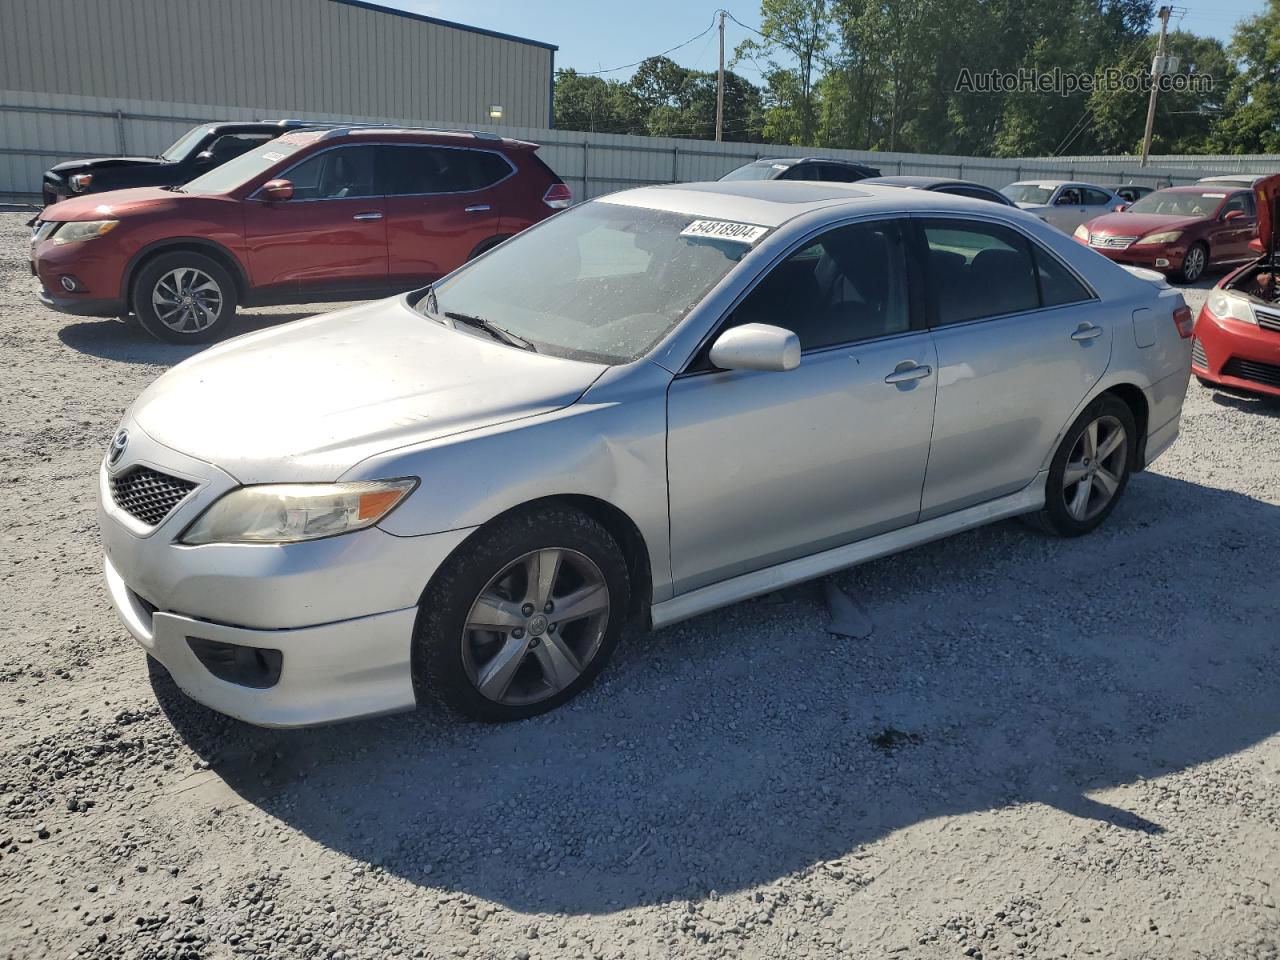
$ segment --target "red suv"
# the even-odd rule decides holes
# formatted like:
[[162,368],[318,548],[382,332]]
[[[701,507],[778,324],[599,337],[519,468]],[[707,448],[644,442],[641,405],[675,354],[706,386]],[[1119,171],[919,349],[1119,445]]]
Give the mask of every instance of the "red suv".
[[498,243],[571,203],[570,190],[535,154],[538,145],[487,134],[358,127],[293,132],[256,148],[181,187],[121,190],[70,199],[46,208],[34,224],[30,267],[41,283],[40,301],[56,310],[79,315],[125,317],[161,340],[202,343],[223,334],[239,305],[330,301],[384,296],[433,281]]

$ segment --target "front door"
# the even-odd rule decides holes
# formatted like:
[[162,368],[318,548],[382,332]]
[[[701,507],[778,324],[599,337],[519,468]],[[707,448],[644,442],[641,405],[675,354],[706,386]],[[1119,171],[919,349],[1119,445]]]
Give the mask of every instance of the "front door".
[[1210,237],[1211,258],[1216,264],[1249,259],[1257,255],[1248,247],[1257,230],[1256,207],[1252,192],[1243,191],[1230,196],[1217,215],[1217,219]]
[[462,265],[477,249],[500,234],[503,192],[494,186],[514,173],[511,164],[497,151],[425,145],[383,145],[380,156],[387,193],[388,272],[392,285],[408,289],[421,283],[435,280]]
[[743,323],[767,323],[795,331],[804,350],[799,368],[788,372],[728,371],[712,368],[704,355],[670,385],[668,397],[668,467],[672,568],[677,593],[916,522],[928,453],[937,379],[932,341],[909,304],[904,241],[896,221],[868,221],[834,229],[818,237],[775,266],[736,307],[720,329]]
[[1055,255],[1007,226],[958,218],[917,220],[928,267],[927,289],[933,291],[930,314],[938,366],[938,397],[921,517],[925,520],[1021,490],[1035,478],[1074,411],[1105,372],[1110,359],[1112,331],[1106,309]]
[[244,206],[247,255],[252,282],[263,294],[277,298],[295,295],[302,299],[380,290],[387,286],[387,237],[384,200],[375,178],[375,145],[356,145],[319,151],[281,175],[295,186],[292,200],[271,202],[252,197]]

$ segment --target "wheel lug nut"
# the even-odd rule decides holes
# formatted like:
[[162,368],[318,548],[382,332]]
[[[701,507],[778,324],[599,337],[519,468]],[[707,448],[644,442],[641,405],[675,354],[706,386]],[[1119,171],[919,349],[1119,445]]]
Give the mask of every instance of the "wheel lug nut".
[[530,648],[537,647],[540,642],[539,638],[535,637],[530,640]]
[[550,614],[554,609],[554,603],[550,601],[547,601],[544,606],[544,612]]
[[529,603],[525,603],[522,607],[522,612],[525,616],[529,616],[533,614],[535,608],[533,604]]
[[512,630],[512,635],[516,640],[523,638],[524,634],[524,630],[518,627]]
[[557,629],[557,624],[551,623],[548,627],[548,633],[554,634]]

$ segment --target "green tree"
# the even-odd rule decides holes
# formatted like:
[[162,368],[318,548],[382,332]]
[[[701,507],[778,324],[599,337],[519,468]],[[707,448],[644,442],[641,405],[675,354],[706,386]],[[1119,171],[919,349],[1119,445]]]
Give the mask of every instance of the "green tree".
[[[735,50],[734,62],[759,55],[769,57],[764,73],[766,84],[765,134],[771,141],[813,144],[816,128],[815,83],[832,37],[832,25],[827,0],[762,0],[760,37],[744,40]],[[781,49],[795,65],[780,64],[772,59]]]
[[1234,33],[1229,52],[1239,63],[1239,71],[1227,88],[1221,117],[1213,126],[1209,145],[1213,152],[1234,153],[1280,153],[1280,0],[1270,0],[1263,12],[1240,23]]
[[556,125],[564,129],[637,134],[647,133],[644,109],[628,83],[578,73],[570,68],[556,71],[553,104]]

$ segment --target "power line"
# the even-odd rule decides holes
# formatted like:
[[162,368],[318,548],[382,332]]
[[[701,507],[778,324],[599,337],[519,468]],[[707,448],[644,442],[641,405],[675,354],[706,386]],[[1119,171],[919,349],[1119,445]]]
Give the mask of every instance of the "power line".
[[615,72],[639,66],[646,61],[654,58],[665,56],[686,46],[701,38],[714,29],[719,11],[715,12],[708,27],[699,33],[685,41],[659,53],[644,58],[635,62],[612,68],[593,71],[577,71],[580,75],[591,76]]

